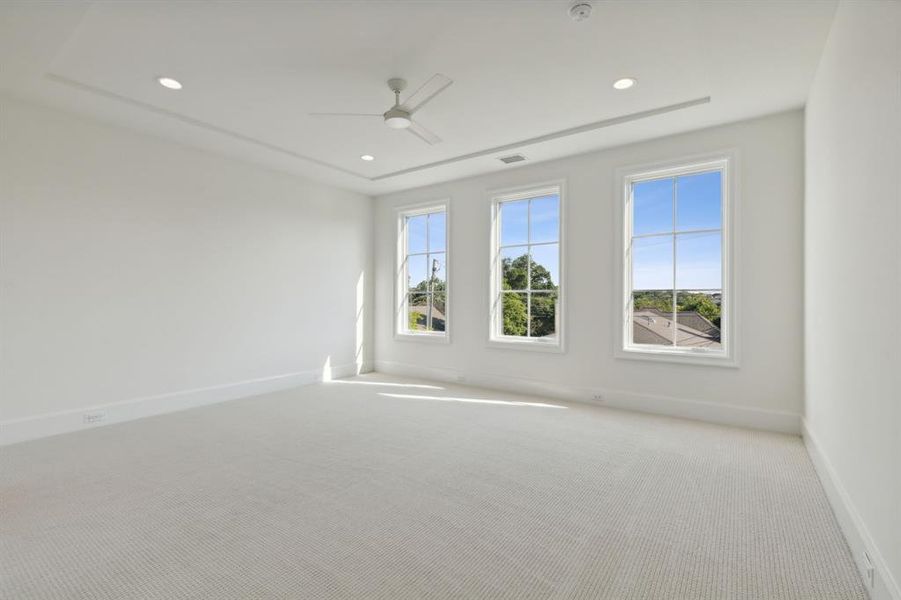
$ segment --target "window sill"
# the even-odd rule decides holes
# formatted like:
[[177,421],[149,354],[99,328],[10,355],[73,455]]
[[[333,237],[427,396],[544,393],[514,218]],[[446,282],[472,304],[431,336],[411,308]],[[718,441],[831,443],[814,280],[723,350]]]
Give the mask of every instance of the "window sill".
[[737,357],[726,354],[718,354],[702,352],[684,351],[676,351],[630,348],[626,348],[615,351],[615,358],[634,360],[671,363],[700,366],[711,366],[731,368],[739,368]]
[[423,342],[433,344],[445,344],[449,343],[449,336],[445,333],[440,334],[428,333],[395,333],[394,338],[396,341],[411,342]]
[[554,342],[539,341],[535,339],[497,338],[491,338],[488,342],[488,347],[502,349],[507,349],[556,353],[564,353],[562,341]]

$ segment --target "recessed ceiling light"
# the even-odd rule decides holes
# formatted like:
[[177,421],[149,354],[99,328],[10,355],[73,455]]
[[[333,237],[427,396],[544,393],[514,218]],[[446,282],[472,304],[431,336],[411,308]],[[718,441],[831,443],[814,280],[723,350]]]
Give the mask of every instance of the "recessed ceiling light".
[[360,157],[360,158],[365,161],[373,161],[375,157],[371,155],[365,154]]
[[179,90],[183,88],[182,84],[178,81],[172,78],[166,77],[160,77],[156,80],[160,83],[159,84],[166,88],[174,90]]
[[613,87],[618,90],[623,90],[628,89],[632,87],[637,83],[635,79],[631,78],[622,78],[617,80],[613,83]]

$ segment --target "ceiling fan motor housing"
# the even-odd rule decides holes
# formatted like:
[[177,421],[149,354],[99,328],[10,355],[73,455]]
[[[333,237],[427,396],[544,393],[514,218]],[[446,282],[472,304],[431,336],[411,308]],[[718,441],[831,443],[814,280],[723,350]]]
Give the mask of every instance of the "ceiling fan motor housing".
[[402,78],[392,78],[387,81],[389,87],[393,92],[397,93],[401,92],[405,90],[407,86],[407,82]]

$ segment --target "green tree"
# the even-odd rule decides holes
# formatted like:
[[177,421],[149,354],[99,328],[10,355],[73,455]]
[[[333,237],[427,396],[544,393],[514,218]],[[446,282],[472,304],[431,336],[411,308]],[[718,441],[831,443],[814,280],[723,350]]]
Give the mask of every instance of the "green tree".
[[426,322],[425,315],[419,312],[415,311],[411,311],[408,315],[408,328],[411,330],[424,329]]
[[528,322],[527,307],[522,294],[516,293],[505,293],[502,295],[503,327],[503,334],[513,336],[526,336],[528,329]]
[[679,311],[692,311],[698,313],[719,328],[721,319],[721,310],[720,306],[716,304],[710,296],[700,293],[693,293],[689,294],[679,294],[678,303],[677,307]]
[[557,293],[533,293],[531,296],[531,337],[542,337],[556,333],[556,313]]
[[432,277],[431,281],[427,280],[422,281],[410,289],[411,293],[419,294],[420,293],[424,294],[430,291],[433,293],[433,306],[443,314],[446,314],[446,300],[447,296],[446,289],[446,282],[436,277]]
[[660,291],[640,291],[633,294],[633,305],[635,310],[648,309],[656,309],[664,312],[671,313],[673,308],[672,305],[672,292]]
[[446,292],[446,283],[435,276],[431,281],[427,280],[422,281],[408,291],[412,293],[424,293],[432,291],[435,292]]
[[[504,293],[503,298],[503,334],[514,336],[527,336],[531,328],[531,336],[538,337],[549,335],[555,332],[556,318],[555,319],[557,293],[547,293],[531,294],[531,321],[527,304],[526,294],[514,293]],[[515,258],[504,258],[501,265],[502,271],[502,290],[546,290],[554,292],[558,289],[548,269],[535,261],[527,253]]]
[[502,259],[503,288],[509,290],[524,290],[529,289],[527,283],[529,279],[529,267],[531,267],[531,289],[553,290],[557,289],[547,268],[532,260],[528,254],[524,254],[516,258],[506,258]]

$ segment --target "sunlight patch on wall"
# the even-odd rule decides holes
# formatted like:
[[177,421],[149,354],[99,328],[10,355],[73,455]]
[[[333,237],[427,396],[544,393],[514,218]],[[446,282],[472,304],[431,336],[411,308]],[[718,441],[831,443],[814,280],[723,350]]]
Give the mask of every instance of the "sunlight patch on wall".
[[364,316],[365,300],[365,272],[361,272],[356,285],[356,306],[355,329],[355,373],[358,375],[363,371],[365,335],[365,320]]
[[322,369],[322,375],[321,380],[324,382],[328,382],[332,381],[332,371],[330,357],[329,355],[326,359]]

